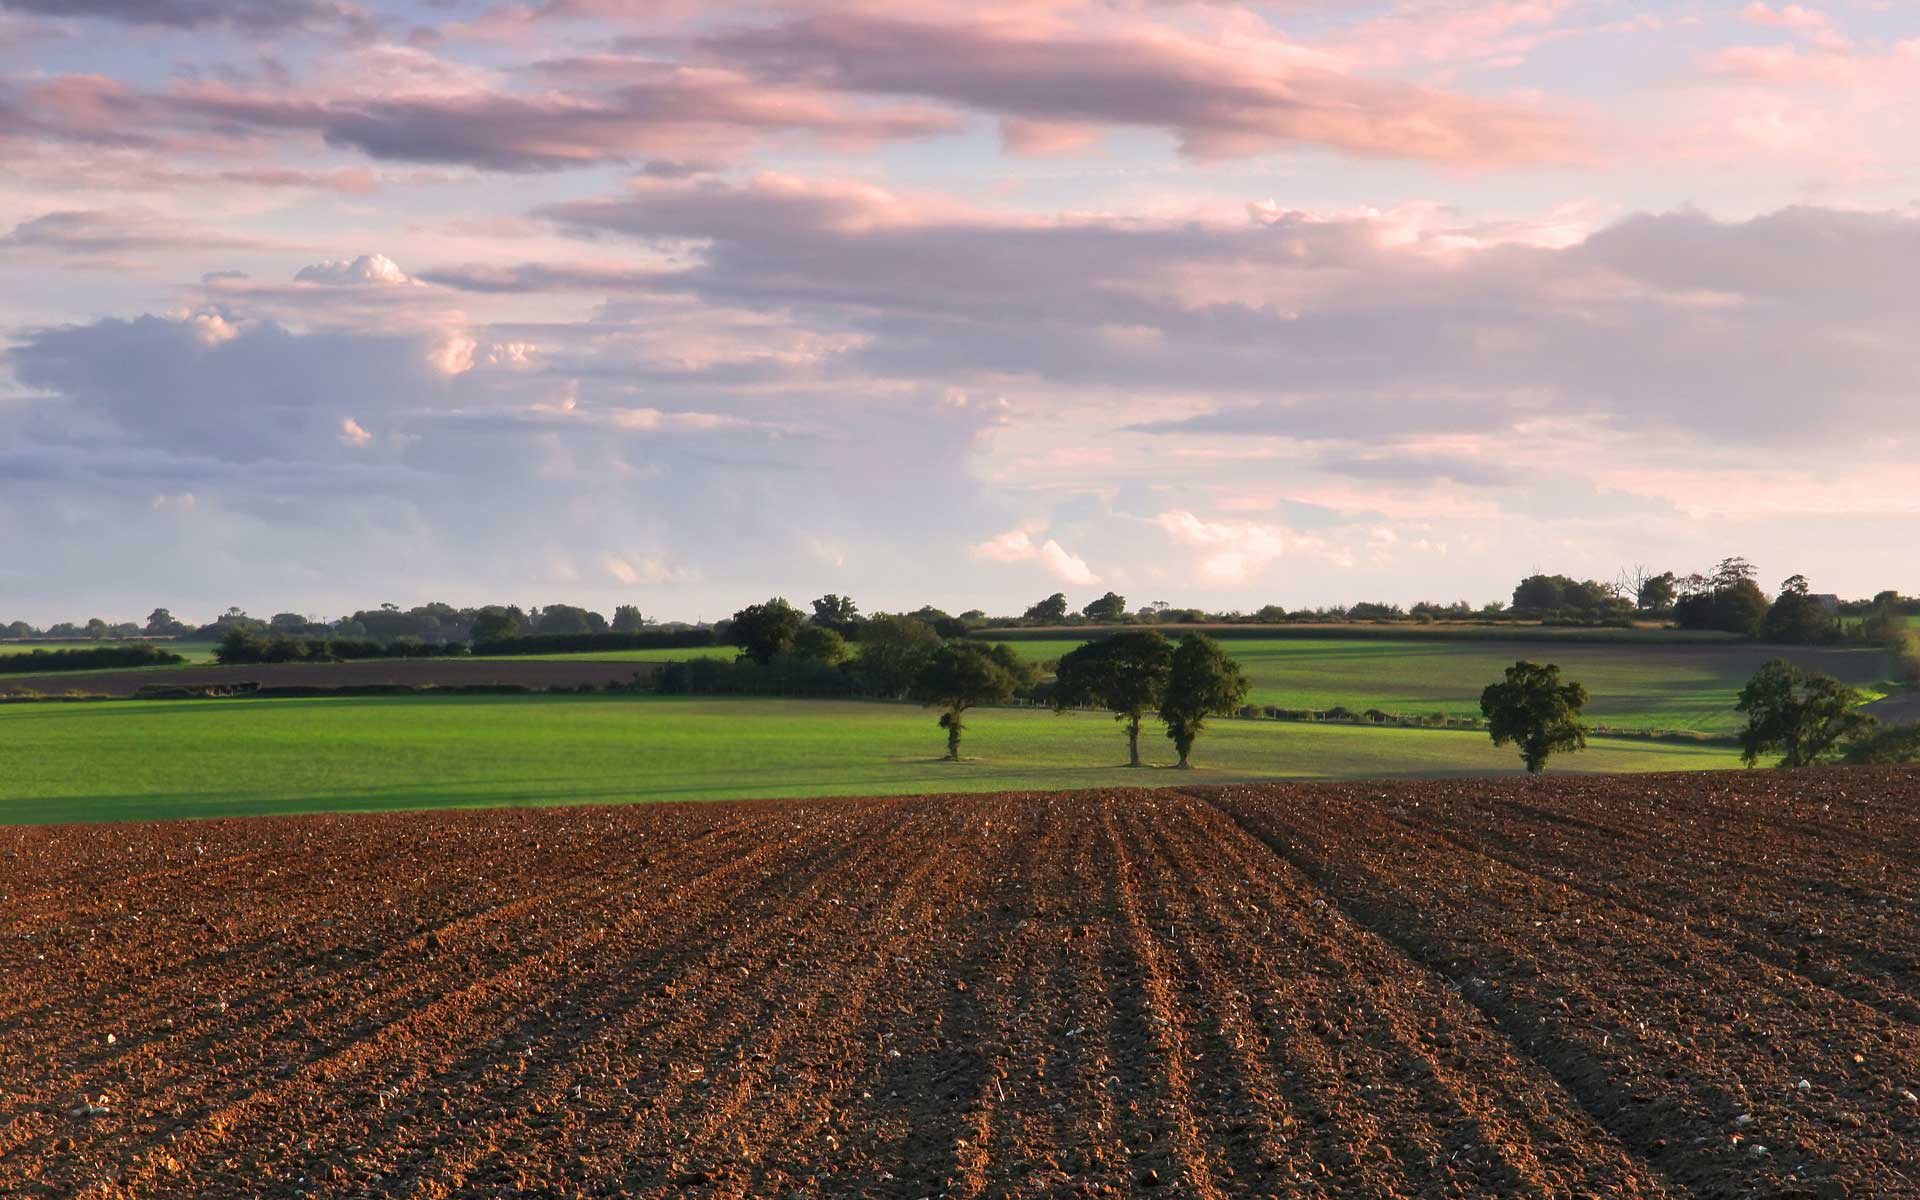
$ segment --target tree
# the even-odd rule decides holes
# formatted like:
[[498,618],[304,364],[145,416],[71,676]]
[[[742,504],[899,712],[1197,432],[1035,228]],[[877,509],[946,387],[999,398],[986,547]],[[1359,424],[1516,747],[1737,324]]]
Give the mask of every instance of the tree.
[[1114,622],[1123,619],[1126,614],[1125,597],[1110,591],[1099,598],[1088,603],[1081,612],[1089,619],[1098,622]]
[[1059,624],[1066,619],[1068,604],[1063,593],[1056,592],[1044,600],[1035,604],[1027,609],[1024,615],[1025,620],[1041,624]]
[[[544,635],[573,635],[606,632],[607,620],[601,614],[565,604],[554,604],[537,610],[532,616],[533,632]],[[356,614],[365,622],[370,614]],[[372,629],[372,621],[367,622]]]
[[1504,672],[1504,681],[1490,685],[1482,692],[1481,711],[1488,719],[1494,745],[1517,744],[1529,774],[1541,774],[1553,753],[1584,749],[1586,728],[1580,721],[1581,711],[1588,697],[1585,688],[1577,682],[1561,683],[1558,665],[1540,665],[1522,660]]
[[173,616],[167,608],[155,608],[148,617],[143,631],[150,636],[170,636],[186,632],[188,627]]
[[779,655],[790,651],[802,623],[802,616],[785,599],[776,597],[764,603],[750,606],[734,613],[728,633],[731,643],[741,648],[743,655],[764,666],[769,664]]
[[1773,659],[1761,667],[1743,688],[1735,710],[1747,714],[1748,723],[1741,733],[1744,762],[1751,768],[1762,756],[1777,751],[1783,754],[1779,767],[1810,766],[1822,761],[1839,743],[1871,732],[1880,722],[1856,709],[1864,697],[1829,675],[1808,672],[1782,659]]
[[1883,728],[1853,742],[1844,756],[1844,761],[1851,765],[1909,763],[1920,762],[1920,722]]
[[927,623],[906,615],[878,614],[865,620],[854,670],[866,688],[876,695],[896,697],[907,693],[931,656],[941,646],[941,639]]
[[610,628],[613,632],[624,633],[634,633],[643,630],[648,622],[638,607],[630,603],[616,606]]
[[1794,575],[1783,581],[1780,592],[1765,616],[1761,632],[1765,640],[1782,643],[1807,644],[1828,640],[1838,634],[1838,622],[1835,614],[1811,595],[1808,583],[1804,576]]
[[849,632],[858,621],[859,613],[857,605],[849,598],[833,594],[828,594],[811,602],[813,623],[845,634]]
[[1093,703],[1112,712],[1116,720],[1128,722],[1129,766],[1140,767],[1139,730],[1144,715],[1158,707],[1165,694],[1172,658],[1171,644],[1156,630],[1120,632],[1086,643],[1062,657],[1058,665],[1053,703],[1056,710]]
[[493,641],[520,636],[526,631],[526,616],[517,606],[502,606],[494,605],[482,608],[474,614],[470,627],[470,635],[474,641]]
[[1680,596],[1674,605],[1673,616],[1679,626],[1686,629],[1716,630],[1753,638],[1761,633],[1770,605],[1766,597],[1754,581],[1754,569],[1744,558],[1723,559],[1709,576],[1692,575],[1680,583]]
[[1243,704],[1250,686],[1238,663],[1228,656],[1216,641],[1202,634],[1188,633],[1173,651],[1171,665],[1159,712],[1178,754],[1178,768],[1189,769],[1192,746],[1209,716],[1228,716]]
[[942,644],[928,659],[911,688],[912,697],[924,705],[943,709],[939,724],[947,733],[947,760],[958,761],[964,711],[978,705],[1004,703],[1032,680],[1032,669],[1005,644],[950,639]]
[[303,632],[310,623],[304,615],[288,612],[282,612],[272,616],[269,621],[269,628],[277,631],[288,632]]
[[803,663],[833,666],[845,661],[851,655],[846,641],[837,630],[819,624],[805,624],[795,632],[790,653],[793,658]]
[[1670,571],[1657,575],[1645,577],[1639,581],[1636,598],[1637,608],[1650,615],[1665,615],[1671,612],[1677,595],[1675,574]]

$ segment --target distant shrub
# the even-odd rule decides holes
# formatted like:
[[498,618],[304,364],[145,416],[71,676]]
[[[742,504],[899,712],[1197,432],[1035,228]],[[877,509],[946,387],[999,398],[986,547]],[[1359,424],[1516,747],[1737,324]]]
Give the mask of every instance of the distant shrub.
[[562,634],[544,634],[475,640],[471,648],[472,654],[488,656],[533,655],[634,650],[699,648],[721,644],[712,628],[694,629]]
[[53,650],[35,650],[29,653],[0,655],[0,674],[35,674],[47,672],[182,664],[186,661],[184,657],[147,643],[129,645]]

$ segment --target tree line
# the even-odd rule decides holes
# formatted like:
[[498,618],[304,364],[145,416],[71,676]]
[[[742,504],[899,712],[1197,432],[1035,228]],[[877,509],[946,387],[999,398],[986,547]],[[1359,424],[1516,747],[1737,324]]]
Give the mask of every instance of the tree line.
[[[1369,602],[1293,609],[1271,603],[1250,611],[1209,611],[1156,601],[1133,608],[1125,596],[1110,590],[1077,606],[1056,591],[1015,615],[995,616],[974,608],[955,615],[930,604],[910,613],[948,638],[979,630],[1094,625],[1393,623],[1539,623],[1552,625],[1629,626],[1639,622],[1664,622],[1680,629],[1723,632],[1774,642],[1809,643],[1847,639],[1875,643],[1890,639],[1893,626],[1920,612],[1920,600],[1885,590],[1869,600],[1843,601],[1813,592],[1804,576],[1790,576],[1771,599],[1758,585],[1752,564],[1732,556],[1705,573],[1623,571],[1612,583],[1545,574],[1532,574],[1517,584],[1508,603]],[[22,620],[0,625],[0,637],[108,640],[139,638],[218,641],[237,628],[268,637],[486,644],[488,653],[513,653],[506,643],[537,638],[608,638],[606,643],[574,643],[584,648],[642,648],[611,642],[611,638],[710,630],[717,644],[727,642],[726,623],[657,622],[632,604],[617,605],[610,616],[572,604],[456,606],[435,602],[407,609],[388,603],[327,622],[288,611],[257,619],[236,606],[203,625],[178,620],[166,607],[153,609],[144,624],[91,619],[82,624],[61,622],[42,630]],[[813,601],[810,619],[856,642],[867,619],[851,599],[830,593]]]

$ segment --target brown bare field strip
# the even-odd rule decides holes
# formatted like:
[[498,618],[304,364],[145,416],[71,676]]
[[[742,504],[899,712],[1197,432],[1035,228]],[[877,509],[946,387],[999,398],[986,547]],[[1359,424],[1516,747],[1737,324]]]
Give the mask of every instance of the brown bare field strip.
[[30,1197],[925,1196],[1920,1196],[1920,773],[1834,770],[1519,782],[1438,782],[442,813],[0,829],[0,1195]]

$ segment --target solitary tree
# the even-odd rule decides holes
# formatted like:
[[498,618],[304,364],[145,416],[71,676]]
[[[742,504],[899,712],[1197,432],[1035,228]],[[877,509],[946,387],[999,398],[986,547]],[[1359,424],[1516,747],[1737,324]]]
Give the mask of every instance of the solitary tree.
[[1226,655],[1215,639],[1192,632],[1184,636],[1173,652],[1170,671],[1159,713],[1176,748],[1179,768],[1189,769],[1191,748],[1209,716],[1228,716],[1244,702],[1249,685],[1238,663]]
[[1064,621],[1068,608],[1067,600],[1063,593],[1056,592],[1047,598],[1031,606],[1024,615],[1026,620],[1046,624],[1056,624]]
[[774,598],[761,604],[748,606],[733,615],[729,628],[730,642],[740,648],[744,656],[764,666],[769,664],[779,655],[792,649],[795,637],[802,624],[801,614],[783,598]]
[[1056,712],[1075,705],[1096,704],[1114,713],[1116,720],[1128,722],[1129,766],[1140,767],[1139,732],[1143,716],[1157,708],[1164,697],[1172,659],[1172,649],[1165,636],[1154,630],[1120,632],[1082,645],[1060,659],[1053,701]]
[[912,698],[925,705],[942,709],[939,725],[947,731],[947,760],[958,761],[964,711],[978,705],[1004,703],[1032,679],[1031,669],[1005,644],[955,640],[944,642],[927,660],[911,689]]
[[1125,597],[1110,591],[1099,598],[1088,603],[1081,612],[1090,620],[1102,622],[1112,622],[1121,620],[1126,614]]
[[1558,665],[1540,665],[1522,660],[1504,672],[1504,682],[1489,685],[1482,693],[1481,710],[1488,719],[1494,745],[1517,744],[1528,773],[1538,775],[1555,752],[1585,749],[1585,727],[1579,719],[1588,695],[1580,683],[1561,683]]
[[615,608],[610,630],[617,633],[634,633],[642,631],[648,622],[638,607],[631,604],[623,604]]
[[1762,666],[1743,688],[1735,709],[1748,715],[1748,724],[1742,732],[1743,760],[1751,768],[1762,756],[1777,751],[1783,754],[1779,767],[1812,766],[1830,753],[1840,742],[1868,733],[1879,724],[1874,717],[1856,710],[1862,696],[1831,676],[1807,672],[1785,660],[1774,659]]

